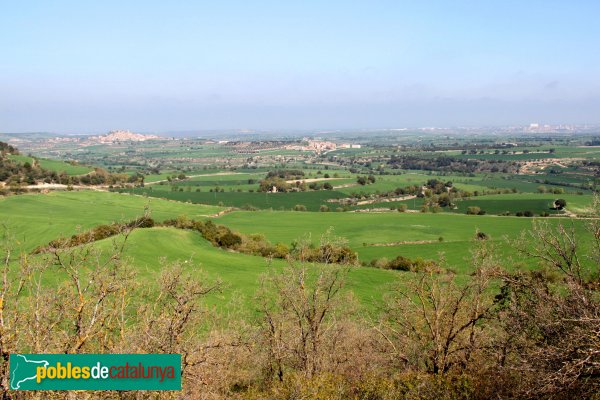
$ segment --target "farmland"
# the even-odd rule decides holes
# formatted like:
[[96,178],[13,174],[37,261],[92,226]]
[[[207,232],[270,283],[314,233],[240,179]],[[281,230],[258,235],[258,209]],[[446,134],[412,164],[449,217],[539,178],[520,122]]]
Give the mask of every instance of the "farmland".
[[[594,197],[600,182],[594,148],[583,148],[584,138],[575,145],[553,146],[529,139],[513,149],[497,148],[489,137],[447,144],[441,137],[424,146],[417,134],[399,138],[401,145],[381,137],[359,148],[319,152],[297,149],[304,141],[216,141],[197,139],[161,139],[145,142],[94,143],[92,139],[31,144],[33,157],[10,153],[1,165],[0,216],[3,243],[9,246],[6,283],[22,282],[24,291],[11,291],[5,309],[34,320],[54,320],[53,327],[76,326],[82,317],[95,331],[93,339],[76,337],[86,351],[103,352],[95,340],[123,341],[112,322],[137,332],[152,327],[142,340],[154,340],[157,327],[168,344],[183,334],[171,334],[174,325],[185,327],[186,340],[172,352],[187,351],[188,343],[203,343],[191,353],[204,357],[207,348],[224,358],[213,365],[238,377],[240,369],[231,365],[233,356],[221,346],[232,346],[255,375],[256,364],[268,372],[269,339],[296,343],[294,328],[312,325],[314,309],[325,310],[327,328],[321,331],[327,346],[356,348],[385,365],[391,344],[398,340],[387,318],[397,312],[415,319],[456,303],[456,315],[463,320],[485,303],[485,321],[470,325],[487,338],[496,338],[497,331],[510,338],[516,325],[496,306],[512,290],[528,290],[522,298],[543,296],[535,306],[510,303],[538,319],[536,307],[555,307],[543,316],[562,315],[566,307],[559,302],[571,288],[585,285],[581,291],[594,293],[598,270],[597,222],[598,208]],[[67,328],[51,340],[80,334]],[[102,325],[94,327],[95,309],[101,309]],[[236,382],[223,389],[228,395],[239,390]],[[324,360],[340,351],[326,349],[321,356]],[[289,363],[284,374],[300,367]],[[344,334],[330,336],[330,326]],[[578,302],[577,313],[589,305]],[[429,343],[419,351],[428,356]],[[411,338],[412,330],[401,337]]]

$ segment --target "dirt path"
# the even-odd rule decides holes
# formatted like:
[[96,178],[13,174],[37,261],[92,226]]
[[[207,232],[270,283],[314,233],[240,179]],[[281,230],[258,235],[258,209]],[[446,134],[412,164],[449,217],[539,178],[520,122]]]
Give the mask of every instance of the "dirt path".
[[308,183],[322,181],[327,181],[345,179],[352,179],[350,178],[311,178],[309,179],[301,179],[291,180],[287,180],[286,183],[294,183],[298,181]]
[[428,244],[437,243],[440,241],[434,240],[421,240],[419,241],[401,241],[397,242],[381,243],[377,243],[367,244],[367,246],[372,247],[388,247],[401,245],[420,244]]
[[234,208],[228,208],[226,209],[221,211],[217,213],[208,216],[211,218],[216,218],[225,215],[234,211],[236,211],[236,209]]
[[[49,189],[47,190],[56,189],[67,190],[69,187],[69,185],[57,184],[52,184],[42,183],[44,184],[28,185],[24,187],[27,189],[33,189],[40,190]],[[107,185],[70,185],[70,188],[80,190],[84,189],[89,190],[106,191],[109,186]]]
[[[377,203],[385,203],[399,201],[410,200],[416,198],[415,194],[409,196],[405,196],[390,198],[382,198],[359,201],[353,205],[365,205]],[[354,199],[350,198],[345,198],[341,199],[328,199],[327,202],[334,203],[341,203],[350,202]]]
[[360,185],[357,183],[348,183],[350,184],[345,184],[337,186],[333,186],[333,189],[339,189],[343,188],[354,187]]

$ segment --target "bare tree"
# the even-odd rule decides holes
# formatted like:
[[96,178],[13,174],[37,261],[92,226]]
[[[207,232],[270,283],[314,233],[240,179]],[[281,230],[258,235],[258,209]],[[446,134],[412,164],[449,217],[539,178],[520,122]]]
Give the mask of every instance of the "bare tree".
[[455,274],[447,272],[431,271],[422,272],[404,282],[399,283],[388,297],[384,318],[376,328],[389,345],[396,363],[414,370],[421,370],[435,374],[443,374],[453,369],[464,370],[470,363],[474,354],[486,345],[483,321],[490,316],[494,304],[493,297],[487,292],[497,266],[492,245],[486,242],[481,242],[471,256],[474,270],[470,279],[462,285],[457,284]]
[[[555,225],[535,221],[532,232],[524,234],[528,239],[528,244],[515,246],[522,254],[539,260],[540,269],[533,271],[519,271],[503,274],[503,285],[500,297],[501,302],[500,319],[507,336],[511,337],[507,352],[512,361],[507,367],[516,369],[522,373],[524,383],[520,388],[522,396],[552,398],[586,398],[600,391],[600,294],[597,276],[592,267],[597,267],[600,256],[600,231],[597,216],[579,226],[572,220],[567,228],[562,222]],[[595,198],[594,204],[596,211],[599,203]]]
[[289,265],[282,270],[266,277],[263,282],[263,289],[258,298],[262,321],[261,325],[262,339],[268,354],[267,368],[270,375],[282,380],[286,367],[296,369],[309,377],[321,372],[327,363],[327,357],[336,355],[335,339],[340,333],[341,326],[338,320],[341,292],[348,267],[332,265],[326,267],[310,266],[304,263],[296,263],[290,260]]

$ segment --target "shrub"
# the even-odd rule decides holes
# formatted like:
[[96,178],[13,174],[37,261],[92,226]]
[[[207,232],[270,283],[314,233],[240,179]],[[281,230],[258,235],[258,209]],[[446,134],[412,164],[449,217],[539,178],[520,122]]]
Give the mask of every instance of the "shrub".
[[386,266],[387,269],[399,270],[406,271],[410,271],[413,264],[412,260],[402,256],[397,256],[397,257],[390,261]]
[[229,231],[220,236],[217,237],[217,242],[219,246],[227,248],[233,248],[242,243],[242,239],[240,236]]
[[475,237],[476,240],[485,240],[489,239],[489,236],[485,233],[481,231],[477,230]]
[[467,208],[467,212],[465,212],[469,215],[476,215],[480,213],[481,211],[480,207],[474,206],[472,206]]

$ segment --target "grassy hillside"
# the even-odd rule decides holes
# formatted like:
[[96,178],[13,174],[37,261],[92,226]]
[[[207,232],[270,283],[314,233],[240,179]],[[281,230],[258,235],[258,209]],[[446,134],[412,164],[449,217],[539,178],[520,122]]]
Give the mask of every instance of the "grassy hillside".
[[[437,259],[440,252],[444,253],[451,267],[465,278],[471,271],[468,259],[475,232],[481,229],[497,244],[500,255],[516,257],[515,251],[504,240],[505,236],[514,237],[531,226],[532,218],[457,215],[448,213],[436,214],[406,213],[327,213],[305,212],[236,211],[213,219],[219,223],[246,234],[263,233],[270,241],[291,244],[294,240],[311,235],[312,242],[317,242],[322,234],[332,227],[334,235],[345,238],[363,261],[384,257],[391,258],[401,255],[413,258]],[[159,221],[184,214],[193,219],[204,219],[216,213],[222,208],[105,192],[87,191],[15,196],[0,199],[0,218],[17,239],[21,250],[29,251],[58,237],[70,235],[105,223],[128,220],[142,215],[146,206],[151,209],[153,217]],[[242,294],[249,305],[258,286],[260,275],[267,271],[268,263],[261,257],[240,254],[213,247],[195,232],[166,228],[134,230],[127,247],[127,254],[144,282],[153,282],[161,266],[160,259],[189,261],[186,265],[199,265],[213,278],[222,279],[228,286],[226,294],[214,296],[215,305],[223,305],[237,293]],[[347,284],[364,304],[372,304],[371,298],[377,299],[384,285],[402,277],[404,273],[361,267],[353,270]],[[577,220],[564,220],[580,229],[585,221]],[[283,266],[283,261],[277,259],[272,265],[276,268]],[[110,239],[98,243],[106,248],[110,243]],[[557,224],[558,219],[547,219]]]
[[[64,172],[68,175],[81,175],[86,174],[93,171],[93,168],[85,166],[77,165],[73,165],[69,163],[63,161],[46,159],[36,158],[40,166],[45,169],[50,171],[54,171],[58,173]],[[23,163],[27,162],[32,163],[34,158],[28,156],[22,155],[11,155],[10,158],[19,161]]]
[[[260,285],[260,277],[271,268],[281,268],[285,262],[281,260],[274,260],[270,267],[265,258],[240,254],[213,247],[196,232],[180,230],[173,228],[136,229],[128,239],[126,254],[131,260],[141,278],[152,284],[160,270],[160,260],[163,256],[168,261],[182,261],[185,269],[189,272],[199,272],[198,267],[207,274],[210,279],[221,279],[225,285],[224,293],[212,295],[211,301],[218,306],[224,305],[235,296],[241,295],[244,302],[251,308],[252,299]],[[350,272],[347,283],[347,288],[352,289],[362,304],[371,305],[373,299],[380,299],[383,287],[401,276],[401,272],[389,271],[371,268],[357,267]],[[99,243],[101,248],[109,249],[110,238]]]
[[102,192],[84,191],[80,192],[53,192],[49,194],[37,194],[13,196],[4,198],[0,197],[0,220],[19,241],[21,247],[25,252],[60,236],[72,235],[78,231],[88,229],[100,224],[133,219],[144,214],[144,207],[149,206],[153,217],[159,221],[183,214],[196,219],[202,218],[220,211],[220,207],[194,205],[167,201],[158,199],[150,199],[139,196],[129,196],[112,193]]

